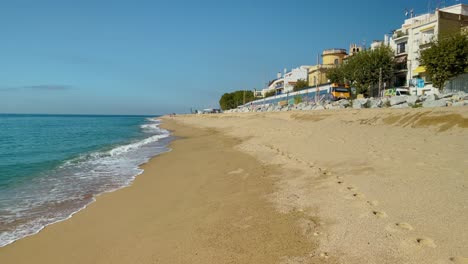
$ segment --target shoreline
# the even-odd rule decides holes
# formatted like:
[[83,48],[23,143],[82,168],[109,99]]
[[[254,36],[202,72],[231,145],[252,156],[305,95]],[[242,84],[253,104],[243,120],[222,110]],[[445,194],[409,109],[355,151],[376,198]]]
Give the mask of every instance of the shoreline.
[[[0,245],[0,249],[25,238],[36,235],[49,226],[68,220],[77,213],[87,208],[90,204],[94,203],[99,196],[117,191],[121,189],[126,188],[132,185],[136,178],[144,172],[142,166],[157,156],[172,151],[168,146],[173,139],[172,135],[165,136],[164,131],[161,130],[162,134],[155,134],[136,140],[122,144],[117,145],[112,147],[108,152],[112,152],[124,148],[150,140],[154,137],[158,137],[157,142],[149,142],[154,144],[156,143],[161,145],[153,146],[155,148],[162,149],[152,156],[142,156],[146,158],[139,164],[134,165],[138,170],[138,172],[134,174],[128,175],[127,182],[124,184],[103,190],[87,198],[85,196],[86,202],[79,207],[73,207],[73,211],[70,207],[66,215],[58,216],[50,221],[39,225],[34,222],[30,225],[34,227],[30,227],[18,226],[24,229],[17,229],[14,234],[21,233],[21,237],[16,237],[5,243]],[[145,123],[140,126],[144,128],[156,126],[159,132],[159,127],[156,123],[160,122],[157,116],[152,118],[150,118],[152,123]],[[84,155],[90,155],[90,153],[101,153],[103,148],[88,153],[84,153]],[[63,164],[66,164],[72,160],[68,159],[63,161]]]
[[[167,146],[173,151],[155,157],[141,166],[145,170],[130,186],[99,196],[96,201],[67,220],[48,226],[37,234],[20,240],[0,249],[0,262],[11,263],[85,263],[127,263],[139,260],[143,263],[152,263],[157,259],[167,259],[161,263],[217,263],[235,259],[246,264],[254,258],[258,264],[276,262],[285,255],[295,256],[309,254],[311,245],[300,233],[295,224],[294,215],[289,216],[276,212],[262,196],[272,191],[272,184],[264,184],[269,175],[259,178],[246,176],[255,171],[259,172],[259,164],[248,156],[231,148],[239,141],[214,132],[201,130],[190,126],[177,126],[166,120],[163,128],[176,128],[173,136],[178,137]],[[197,178],[191,179],[187,178],[186,173],[194,173],[191,168],[182,168],[179,163],[182,157],[194,166],[199,165],[203,168],[196,169]],[[230,166],[236,166],[226,171],[226,164],[216,165],[200,164],[211,159],[219,160],[213,164],[221,164],[224,157],[230,157]],[[204,147],[207,142],[215,143],[210,149]],[[252,171],[238,168],[248,164]],[[191,153],[192,147],[197,147],[199,152]],[[248,238],[259,238],[247,244]],[[199,262],[190,260],[198,255]],[[221,149],[215,147],[220,144],[226,146]],[[155,248],[160,248],[159,253],[155,255]],[[180,254],[189,250],[193,254]],[[217,180],[221,170],[223,177]],[[249,222],[257,227],[251,229]],[[230,238],[225,237],[226,232],[230,233]],[[186,245],[181,249],[177,248],[182,244]],[[200,189],[207,193],[200,194]],[[74,256],[72,261],[67,256]],[[166,224],[160,227],[161,221]],[[160,209],[154,211],[147,208]],[[234,240],[237,233],[241,234]],[[213,165],[218,171],[213,171]],[[192,234],[188,239],[186,234]],[[227,198],[217,201],[221,197]],[[252,187],[247,189],[246,184]],[[175,231],[172,226],[177,226]],[[270,172],[274,171],[266,168]]]

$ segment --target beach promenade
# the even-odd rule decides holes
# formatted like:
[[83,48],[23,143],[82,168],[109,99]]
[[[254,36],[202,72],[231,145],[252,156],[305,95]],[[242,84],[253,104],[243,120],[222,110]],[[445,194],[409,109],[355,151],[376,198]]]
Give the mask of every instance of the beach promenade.
[[97,201],[68,220],[49,226],[38,234],[18,241],[0,249],[0,263],[318,263],[467,263],[468,259],[468,112],[466,107],[429,109],[346,109],[325,111],[196,115],[163,117],[163,127],[172,131],[177,138],[171,144],[172,151],[156,157],[143,166],[145,172],[129,187],[99,196]]

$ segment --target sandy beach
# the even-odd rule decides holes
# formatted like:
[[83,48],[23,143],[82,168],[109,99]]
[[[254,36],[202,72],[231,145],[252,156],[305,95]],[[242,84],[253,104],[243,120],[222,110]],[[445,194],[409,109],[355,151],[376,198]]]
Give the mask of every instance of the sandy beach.
[[49,226],[38,234],[18,241],[0,249],[0,263],[448,263],[468,263],[468,112],[466,107],[431,109],[378,109],[208,115],[165,117],[163,127],[171,130],[177,138],[171,145],[172,151],[156,157],[143,166],[145,172],[129,187],[99,196],[97,201],[68,220]]

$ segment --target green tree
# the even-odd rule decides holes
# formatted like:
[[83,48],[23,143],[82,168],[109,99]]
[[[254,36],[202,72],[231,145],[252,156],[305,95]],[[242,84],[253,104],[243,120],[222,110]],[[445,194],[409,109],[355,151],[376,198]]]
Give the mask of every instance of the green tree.
[[435,87],[443,89],[446,81],[455,76],[463,73],[468,72],[468,35],[459,33],[446,37],[434,42],[430,48],[422,51],[420,60],[421,64],[425,66],[427,74],[430,76]]
[[266,92],[265,97],[270,97],[276,95],[276,90],[274,90]]
[[391,80],[394,74],[394,70],[395,64],[393,58],[393,52],[391,48],[384,45],[372,50],[366,50],[358,53],[348,58],[345,64],[339,66],[328,70],[327,77],[332,82],[349,84],[355,87],[358,93],[368,94],[369,95],[371,87],[379,83],[380,73],[380,69],[382,72],[382,82],[387,82]]
[[306,80],[300,79],[296,82],[296,83],[293,88],[293,91],[299,91],[307,88],[308,86],[308,82]]
[[222,110],[226,110],[235,108],[240,105],[244,104],[244,97],[245,99],[245,103],[247,103],[254,100],[254,95],[252,91],[249,91],[239,90],[237,91],[223,94],[219,101],[220,106]]
[[344,83],[345,81],[344,70],[343,65],[339,65],[339,66],[329,69],[328,70],[326,73],[327,79],[328,79],[333,83]]

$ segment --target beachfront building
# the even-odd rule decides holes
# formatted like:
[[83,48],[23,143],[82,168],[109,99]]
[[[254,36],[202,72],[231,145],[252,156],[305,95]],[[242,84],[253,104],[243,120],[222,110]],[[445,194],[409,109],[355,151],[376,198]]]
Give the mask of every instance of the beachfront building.
[[395,60],[396,64],[395,83],[395,87],[408,87],[411,94],[422,94],[426,93],[437,92],[437,89],[433,88],[430,80],[426,74],[425,67],[419,63],[421,51],[430,47],[432,41],[436,40],[441,37],[456,32],[460,32],[460,30],[468,25],[468,5],[462,4],[459,4],[437,10],[433,13],[427,13],[422,15],[411,17],[405,20],[401,28],[395,30],[390,45],[395,50]]
[[307,80],[307,76],[308,70],[311,66],[304,65],[299,67],[295,68],[290,71],[284,70],[284,74],[282,74],[279,71],[276,79],[272,80],[268,83],[267,87],[261,90],[261,97],[265,97],[267,93],[270,93],[274,91],[275,94],[281,94],[291,92],[293,91],[294,87],[298,80]]
[[277,78],[270,81],[269,82],[265,88],[261,90],[262,97],[264,97],[268,94],[266,93],[270,93],[274,92],[275,94],[279,94],[283,92],[284,90],[284,79],[280,71],[277,74]]
[[302,66],[295,68],[290,71],[285,73],[284,76],[284,92],[292,92],[294,88],[294,87],[298,80],[307,80],[308,76],[308,71],[311,66]]
[[318,86],[329,83],[329,81],[326,75],[326,71],[331,68],[333,68],[343,63],[343,61],[347,55],[346,49],[337,49],[327,49],[322,52],[322,59],[323,63],[309,67],[308,74],[308,80],[309,86]]

